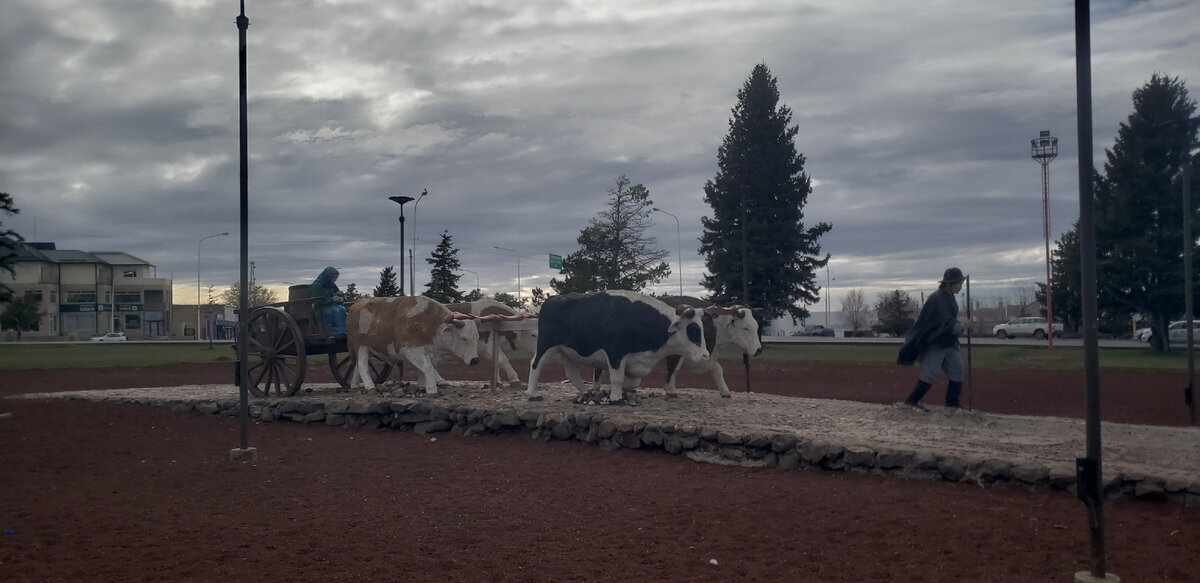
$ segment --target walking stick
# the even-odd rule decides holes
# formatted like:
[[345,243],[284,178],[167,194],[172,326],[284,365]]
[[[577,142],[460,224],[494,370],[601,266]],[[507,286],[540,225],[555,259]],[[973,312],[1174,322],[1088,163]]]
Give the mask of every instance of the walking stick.
[[966,275],[966,292],[967,314],[969,324],[967,330],[967,381],[966,385],[967,391],[968,410],[973,410],[973,399],[972,374],[973,370],[972,355],[972,335],[971,330],[972,318],[970,292],[970,277]]

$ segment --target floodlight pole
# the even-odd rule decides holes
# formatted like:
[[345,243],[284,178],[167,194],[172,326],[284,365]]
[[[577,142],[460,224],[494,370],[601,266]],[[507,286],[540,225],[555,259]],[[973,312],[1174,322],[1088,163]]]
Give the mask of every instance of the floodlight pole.
[[1194,390],[1195,382],[1194,333],[1194,281],[1192,261],[1192,251],[1195,241],[1192,235],[1191,224],[1194,214],[1191,202],[1190,183],[1190,170],[1192,158],[1190,137],[1192,129],[1200,125],[1200,118],[1189,118],[1182,120],[1171,120],[1158,125],[1162,127],[1181,126],[1184,133],[1184,143],[1180,153],[1181,175],[1181,197],[1183,248],[1183,269],[1186,328],[1186,339],[1188,358],[1188,380],[1185,390],[1184,399],[1189,411],[1189,420],[1191,425],[1196,425],[1197,421]]
[[1050,255],[1050,238],[1048,196],[1048,165],[1058,156],[1058,138],[1050,136],[1049,130],[1042,130],[1038,139],[1031,140],[1031,157],[1040,164],[1042,169],[1042,194],[1043,230],[1045,245],[1046,275],[1046,285],[1045,290],[1047,317],[1047,335],[1048,349],[1052,349],[1054,332],[1052,275]]

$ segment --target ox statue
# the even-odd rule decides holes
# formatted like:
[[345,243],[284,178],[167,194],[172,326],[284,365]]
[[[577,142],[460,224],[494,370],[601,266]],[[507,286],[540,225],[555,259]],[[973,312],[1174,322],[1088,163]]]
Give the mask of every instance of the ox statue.
[[435,301],[423,296],[394,297],[361,299],[351,306],[347,314],[347,343],[349,351],[356,356],[356,368],[351,380],[351,388],[363,387],[367,391],[374,389],[369,368],[369,357],[372,353],[391,363],[407,362],[417,371],[418,381],[427,394],[437,395],[440,378],[434,366],[441,354],[448,353],[471,365],[478,364],[478,327],[467,315],[457,314]]
[[602,366],[608,368],[610,383],[609,402],[621,402],[625,388],[635,388],[643,377],[664,357],[677,354],[690,361],[705,361],[710,357],[704,347],[704,335],[701,323],[703,310],[695,308],[686,308],[677,315],[674,309],[661,301],[646,295],[625,291],[612,290],[588,294],[572,294],[553,296],[544,303],[539,315],[537,346],[531,365],[527,394],[530,400],[541,400],[535,395],[542,359],[555,350],[563,355],[567,376],[581,394],[587,390],[580,375],[581,365],[588,370]]
[[[536,332],[532,330],[514,331],[497,333],[500,345],[496,364],[505,375],[509,383],[520,383],[518,374],[511,364],[509,356],[519,348],[531,354],[536,351]],[[448,308],[453,311],[479,317],[494,315],[509,316],[517,316],[517,311],[505,304],[494,300],[482,299],[473,302],[447,304]],[[491,333],[481,332],[479,338],[478,355],[481,359],[490,360],[492,352]]]
[[[721,396],[729,399],[731,394],[725,381],[723,368],[714,354],[715,350],[726,345],[737,347],[744,356],[761,354],[762,350],[758,324],[750,308],[739,306],[728,308],[715,307],[709,302],[695,298],[677,296],[663,297],[663,301],[679,310],[689,307],[704,307],[704,335],[710,359],[705,362],[688,363],[688,369],[710,372]],[[664,390],[667,398],[676,398],[675,383],[680,368],[681,360],[678,356],[668,356],[666,360],[668,373]]]

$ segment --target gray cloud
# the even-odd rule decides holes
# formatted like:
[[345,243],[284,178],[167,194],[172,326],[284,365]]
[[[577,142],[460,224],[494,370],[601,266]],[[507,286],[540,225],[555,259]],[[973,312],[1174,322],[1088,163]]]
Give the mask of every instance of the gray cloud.
[[[417,235],[417,288],[427,280],[425,259],[443,230],[452,234],[466,270],[463,285],[515,293],[517,258],[495,246],[520,252],[522,289],[548,285],[547,254],[574,252],[579,231],[605,205],[605,193],[619,174],[648,187],[656,204],[679,217],[685,291],[696,294],[704,265],[697,253],[704,183],[716,173],[716,155],[738,92],[754,64],[764,61],[778,77],[782,103],[791,109],[814,188],[804,220],[835,225],[821,243],[834,259],[829,273],[835,302],[848,288],[927,290],[949,263],[967,269],[983,293],[1005,294],[1044,275],[1040,170],[1029,157],[1028,141],[1047,128],[1060,138],[1060,158],[1051,165],[1051,220],[1055,240],[1077,217],[1073,8],[1071,2],[925,3],[917,7],[889,2],[781,4],[770,2],[606,2],[584,7],[561,3],[310,1],[249,5],[250,253],[259,282],[308,282],[326,265],[336,265],[363,290],[375,286],[380,269],[398,263],[398,208],[386,197],[429,190],[408,224],[406,248]],[[233,232],[202,243],[203,283],[224,286],[238,278],[238,146],[236,2],[181,0],[131,3],[111,0],[50,3],[10,0],[0,27],[0,189],[13,195],[22,213],[6,222],[28,237],[86,250],[121,249],[147,260],[178,282],[177,302],[193,301],[198,240],[213,233]],[[1093,2],[1093,90],[1097,164],[1132,107],[1130,94],[1158,70],[1196,82],[1200,9],[1186,0],[1154,2]],[[677,263],[675,221],[657,213],[653,235]],[[657,290],[676,289],[675,272]]]

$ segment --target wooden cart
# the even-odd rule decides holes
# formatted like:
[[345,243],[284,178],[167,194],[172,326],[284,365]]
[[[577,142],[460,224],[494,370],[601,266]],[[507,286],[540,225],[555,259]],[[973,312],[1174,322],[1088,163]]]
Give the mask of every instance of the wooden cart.
[[[355,355],[348,353],[345,333],[332,334],[327,326],[321,324],[317,313],[318,298],[306,298],[309,286],[303,285],[289,288],[290,300],[252,308],[244,323],[248,326],[248,390],[257,397],[280,396],[292,396],[298,392],[305,378],[309,358],[324,355],[335,379],[343,389],[348,389],[356,364]],[[373,355],[370,361],[370,370],[375,383],[383,383],[394,369],[392,364]]]

